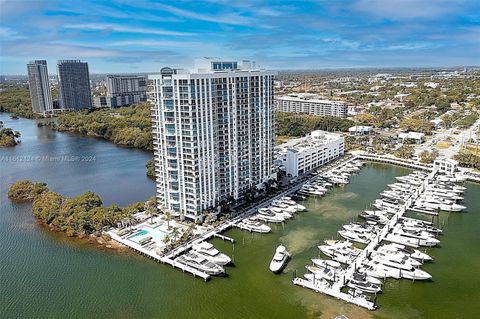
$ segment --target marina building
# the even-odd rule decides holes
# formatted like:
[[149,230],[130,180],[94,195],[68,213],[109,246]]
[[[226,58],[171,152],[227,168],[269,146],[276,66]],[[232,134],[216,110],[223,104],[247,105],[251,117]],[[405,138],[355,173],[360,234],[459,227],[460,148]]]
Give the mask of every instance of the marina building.
[[244,60],[242,64],[234,61],[225,61],[209,58],[196,61],[194,70],[189,71],[167,68],[163,68],[159,74],[149,76],[150,89],[148,98],[154,102],[152,110],[157,197],[160,208],[193,220],[202,220],[205,210],[217,209],[222,203],[241,198],[256,188],[262,188],[265,182],[275,177],[273,166],[274,128],[273,79],[276,73],[257,68],[253,62]]
[[27,64],[28,80],[29,84],[29,88],[32,105],[32,111],[35,113],[45,114],[53,112],[53,104],[50,86],[49,82],[47,64],[46,60],[36,60]]
[[277,147],[278,153],[277,159],[283,163],[282,166],[288,176],[295,177],[308,172],[321,166],[343,155],[344,153],[344,138],[341,134],[331,133],[318,130],[313,132],[308,136],[292,140]]
[[434,169],[438,169],[439,172],[444,173],[450,175],[454,175],[458,168],[458,161],[451,159],[436,159],[434,162],[434,166],[433,164]]
[[145,76],[119,75],[108,75],[106,78],[107,95],[94,97],[94,103],[95,107],[106,107],[113,108],[125,106],[146,101],[147,99],[146,94],[147,80]]
[[88,108],[92,108],[92,101],[89,74],[88,63],[77,60],[60,60],[57,65],[57,70],[59,86],[59,100],[62,109],[75,110]]
[[348,109],[351,104],[343,101],[336,101],[321,99],[318,95],[312,94],[301,94],[292,94],[281,96],[275,98],[276,110],[282,112],[297,113],[301,113],[319,116],[332,116],[342,118],[346,118],[348,113]]

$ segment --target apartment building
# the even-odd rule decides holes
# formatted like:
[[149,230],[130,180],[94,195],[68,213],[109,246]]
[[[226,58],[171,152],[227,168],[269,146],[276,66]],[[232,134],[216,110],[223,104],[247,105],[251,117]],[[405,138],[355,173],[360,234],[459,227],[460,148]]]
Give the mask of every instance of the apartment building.
[[60,105],[62,109],[78,110],[79,109],[92,108],[92,101],[89,74],[88,63],[77,60],[59,60],[57,66],[57,71],[59,86],[59,95]]
[[53,112],[53,103],[51,91],[49,82],[47,64],[46,60],[36,60],[27,64],[27,68],[29,87],[30,94],[32,105],[32,112],[46,115],[45,114]]
[[156,182],[159,208],[168,210],[183,217],[200,221],[207,209],[215,209],[227,200],[237,200],[245,196],[250,190],[263,187],[264,183],[275,176],[273,167],[274,121],[273,81],[275,73],[257,68],[253,62],[244,60],[241,64],[235,61],[224,61],[217,59],[204,59],[196,61],[195,70],[189,71],[163,68],[159,74],[148,76],[151,87],[149,99],[153,101],[152,115],[153,119],[154,153],[157,177]]
[[292,94],[276,97],[275,100],[276,110],[280,112],[301,113],[319,116],[332,116],[342,118],[346,118],[348,113],[348,109],[351,104],[343,101],[336,101],[321,99],[318,95],[312,94],[298,93],[296,94]]
[[147,78],[143,76],[129,75],[107,75],[105,80],[107,89],[107,95],[94,97],[94,107],[106,107],[113,108],[126,106],[147,101],[146,93],[147,83]]
[[308,136],[292,140],[277,147],[277,158],[288,176],[296,177],[319,167],[343,155],[344,153],[344,138],[341,134],[331,133],[318,130],[313,132]]

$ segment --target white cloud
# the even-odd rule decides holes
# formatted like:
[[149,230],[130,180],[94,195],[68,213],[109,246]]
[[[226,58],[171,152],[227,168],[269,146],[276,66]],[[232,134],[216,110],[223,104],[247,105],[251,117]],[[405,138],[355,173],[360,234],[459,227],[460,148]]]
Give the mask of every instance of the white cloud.
[[15,40],[24,38],[26,37],[19,34],[19,33],[15,31],[5,27],[0,27],[0,39],[3,40]]
[[81,24],[68,24],[63,27],[69,29],[92,30],[104,31],[123,32],[131,33],[150,34],[162,35],[177,36],[190,36],[195,34],[193,33],[176,31],[164,30],[157,28],[151,28],[133,27],[114,24],[104,23],[85,23]]
[[193,19],[203,21],[211,22],[223,24],[238,25],[251,26],[255,23],[254,19],[234,13],[220,13],[216,15],[212,15],[202,14],[187,10],[168,5],[162,4],[149,4],[153,7],[173,14],[181,17]]

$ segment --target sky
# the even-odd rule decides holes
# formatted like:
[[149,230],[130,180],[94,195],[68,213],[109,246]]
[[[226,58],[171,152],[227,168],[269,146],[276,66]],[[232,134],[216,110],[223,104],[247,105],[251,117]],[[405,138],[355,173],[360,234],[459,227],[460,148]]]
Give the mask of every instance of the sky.
[[163,67],[191,67],[193,59],[207,56],[241,60],[252,59],[266,69],[315,69],[334,68],[480,66],[480,0],[307,0],[299,1],[221,0],[175,1],[123,0],[96,1],[90,0],[0,0],[0,74],[25,74],[28,61],[35,59],[47,59],[50,73],[55,73],[56,61],[60,59],[79,59],[88,62],[91,73],[119,73],[156,72]]

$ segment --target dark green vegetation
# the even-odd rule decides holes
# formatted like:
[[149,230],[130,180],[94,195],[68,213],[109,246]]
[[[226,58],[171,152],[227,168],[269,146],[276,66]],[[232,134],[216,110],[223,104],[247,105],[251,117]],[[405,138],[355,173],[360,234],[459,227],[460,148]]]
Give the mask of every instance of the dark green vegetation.
[[146,164],[146,166],[147,170],[146,175],[153,178],[155,177],[155,162],[153,158],[149,160],[148,160]]
[[465,147],[458,151],[460,152],[453,157],[459,162],[460,166],[473,168],[478,169],[480,169],[480,155],[477,149],[475,148],[469,147]]
[[86,110],[85,111],[64,113],[59,115],[56,123],[50,122],[51,127],[60,131],[67,131],[90,136],[100,137],[119,145],[148,150],[153,150],[151,130],[150,106],[147,102],[129,107],[126,107],[113,110],[96,110],[92,111]]
[[8,193],[8,197],[13,200],[17,200],[21,201],[26,200],[32,200],[43,193],[48,191],[47,183],[35,183],[25,179],[26,180],[21,180],[14,183],[12,185],[9,189]]
[[10,128],[5,128],[2,121],[0,121],[0,147],[10,147],[15,146],[19,143],[18,139],[21,137],[21,133],[17,131],[14,131]]
[[414,152],[414,148],[412,145],[404,144],[396,151],[395,151],[394,155],[397,157],[407,159],[411,159],[413,156]]
[[304,114],[300,114],[277,112],[277,134],[281,136],[302,136],[308,134],[314,130],[339,131],[347,131],[349,127],[354,126],[354,121],[328,116],[323,117]]
[[[145,204],[138,202],[123,208],[113,204],[105,207],[100,197],[94,192],[88,191],[83,194],[70,198],[65,197],[55,192],[49,190],[46,183],[37,183],[26,180],[23,180],[13,183],[8,192],[9,198],[17,200],[33,200],[32,211],[35,217],[45,224],[70,236],[77,236],[81,237],[93,234],[97,236],[101,235],[102,229],[109,226],[115,226],[117,222],[125,218],[130,218],[135,213],[145,209]],[[151,200],[156,201],[153,197]]]
[[0,112],[9,112],[14,116],[28,118],[33,118],[36,116],[32,111],[30,96],[28,86],[5,86],[1,85],[0,88]]

